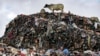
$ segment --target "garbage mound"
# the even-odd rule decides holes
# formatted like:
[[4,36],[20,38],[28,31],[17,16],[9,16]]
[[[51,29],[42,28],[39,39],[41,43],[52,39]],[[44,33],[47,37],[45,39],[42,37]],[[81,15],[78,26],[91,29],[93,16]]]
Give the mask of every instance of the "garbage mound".
[[[23,47],[26,48],[33,46],[36,46],[38,48],[50,48],[51,46],[57,48],[61,47],[59,46],[64,46],[65,48],[69,48],[71,50],[81,50],[97,48],[97,49],[99,48],[100,50],[100,24],[97,18],[95,17],[90,17],[92,18],[76,15],[69,12],[67,13],[50,13],[47,12],[43,13],[38,13],[29,15],[25,15],[23,14],[19,15],[6,26],[6,30],[4,36],[2,38],[2,42],[17,48]],[[97,22],[99,23],[95,26],[94,27],[95,22]]]

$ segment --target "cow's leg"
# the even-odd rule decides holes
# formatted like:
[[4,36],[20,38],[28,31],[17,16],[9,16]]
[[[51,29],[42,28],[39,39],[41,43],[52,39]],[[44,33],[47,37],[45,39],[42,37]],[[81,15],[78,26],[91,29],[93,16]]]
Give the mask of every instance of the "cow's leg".
[[54,14],[54,10],[53,8],[53,12]]
[[61,11],[63,14],[63,9]]
[[61,8],[61,12],[63,13],[63,8]]

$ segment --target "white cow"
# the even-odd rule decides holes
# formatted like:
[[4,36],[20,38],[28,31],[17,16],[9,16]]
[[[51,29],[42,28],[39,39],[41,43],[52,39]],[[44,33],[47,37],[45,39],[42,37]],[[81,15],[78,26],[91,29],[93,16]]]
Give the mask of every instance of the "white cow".
[[49,8],[53,13],[55,9],[56,10],[58,10],[56,11],[61,10],[63,13],[64,5],[62,4],[49,4],[51,5],[47,4],[43,7],[45,8]]

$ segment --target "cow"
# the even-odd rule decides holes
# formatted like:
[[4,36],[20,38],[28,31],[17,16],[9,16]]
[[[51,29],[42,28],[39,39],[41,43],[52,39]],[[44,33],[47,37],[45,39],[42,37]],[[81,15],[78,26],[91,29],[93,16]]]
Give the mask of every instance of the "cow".
[[53,13],[55,9],[57,12],[58,10],[62,10],[60,11],[63,12],[64,6],[63,4],[45,4],[44,8],[49,8]]

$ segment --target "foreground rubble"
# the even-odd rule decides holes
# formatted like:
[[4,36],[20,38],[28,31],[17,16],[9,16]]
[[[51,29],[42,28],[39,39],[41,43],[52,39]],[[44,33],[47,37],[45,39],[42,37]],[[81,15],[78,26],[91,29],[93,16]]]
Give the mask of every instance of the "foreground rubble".
[[6,30],[4,35],[1,40],[1,42],[6,43],[8,45],[12,46],[16,48],[28,48],[34,46],[37,48],[35,49],[42,48],[46,49],[51,48],[51,46],[55,48],[58,48],[62,46],[65,48],[67,48],[72,51],[73,50],[79,50],[81,51],[89,49],[93,50],[94,49],[99,49],[100,51],[100,23],[96,17],[90,17],[92,18],[76,15],[69,12],[67,13],[50,13],[46,12],[44,13],[40,13],[29,15],[25,15],[23,14],[19,15],[6,26]]

